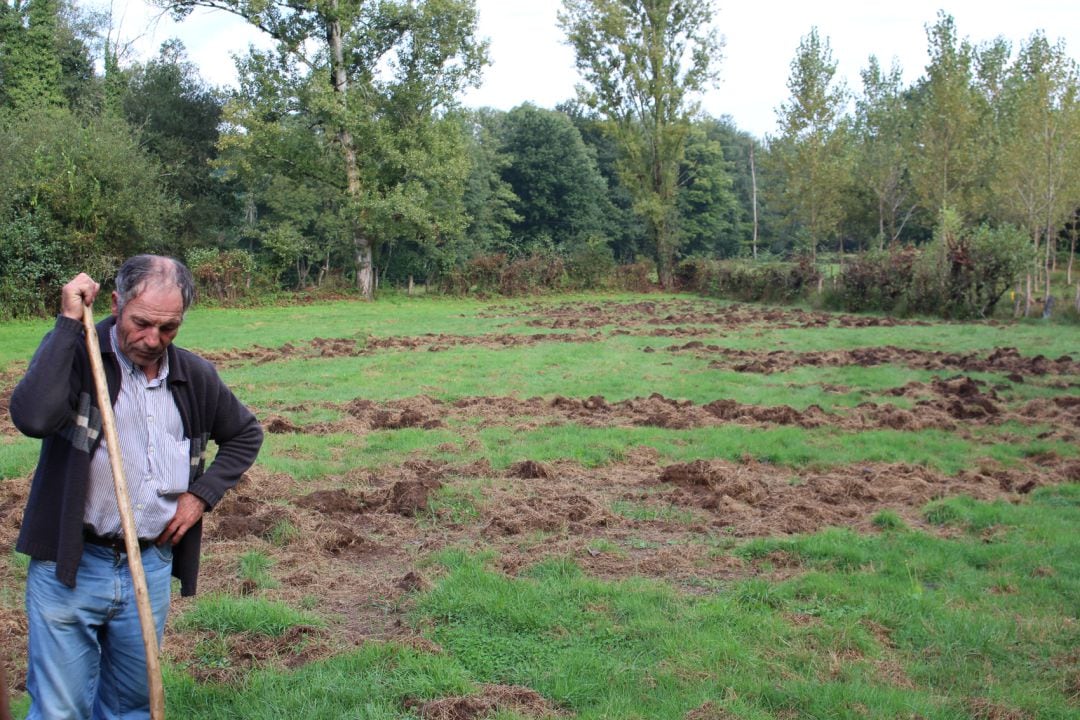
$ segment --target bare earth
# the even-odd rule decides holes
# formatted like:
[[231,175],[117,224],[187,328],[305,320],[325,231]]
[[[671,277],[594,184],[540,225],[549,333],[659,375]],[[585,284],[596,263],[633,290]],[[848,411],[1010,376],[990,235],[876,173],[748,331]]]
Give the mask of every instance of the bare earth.
[[[371,641],[395,641],[433,652],[441,651],[405,623],[411,595],[437,580],[422,560],[442,548],[491,549],[508,575],[551,555],[572,557],[589,574],[603,578],[645,576],[669,581],[692,593],[708,583],[752,576],[782,578],[800,571],[795,560],[778,554],[754,564],[716,550],[718,539],[808,533],[833,525],[872,533],[871,517],[885,508],[895,511],[910,525],[927,529],[919,508],[934,498],[965,493],[976,498],[1017,500],[1042,484],[1080,481],[1080,460],[1045,454],[1008,469],[988,462],[951,477],[923,466],[869,463],[823,470],[796,470],[746,460],[736,463],[714,460],[669,465],[650,447],[631,448],[622,462],[591,469],[569,462],[521,461],[506,469],[493,469],[486,460],[461,465],[417,457],[394,467],[360,470],[303,484],[256,466],[208,517],[199,593],[257,594],[299,607],[317,598],[316,611],[330,622],[328,628],[300,627],[280,638],[230,636],[226,668],[198,664],[195,649],[209,634],[167,630],[163,654],[202,680],[235,680],[251,667],[295,667]],[[1080,439],[1080,361],[1026,357],[1009,347],[967,356],[884,347],[812,353],[738,351],[693,340],[658,352],[696,353],[721,370],[767,374],[800,366],[895,365],[941,372],[933,381],[894,388],[883,394],[908,398],[912,409],[898,408],[883,398],[843,412],[748,405],[720,397],[704,405],[653,395],[636,399],[471,397],[447,404],[424,395],[383,404],[360,399],[334,405],[342,420],[301,426],[284,416],[299,407],[261,408],[258,413],[269,433],[365,433],[382,429],[443,427],[456,422],[523,429],[564,424],[603,427],[697,428],[735,423],[763,427],[793,425],[805,428],[935,430],[964,436],[1007,421],[1053,427],[1045,436],[1074,443]],[[275,348],[254,347],[208,354],[219,366],[392,351],[437,351],[465,343],[493,349],[546,342],[594,342],[615,333],[664,337],[716,335],[721,328],[896,325],[899,321],[738,305],[721,313],[703,313],[689,302],[648,302],[630,306],[609,304],[526,307],[532,325],[545,331],[532,335],[427,336],[372,339],[362,345],[347,339],[323,339]],[[439,719],[474,718],[505,708],[533,718],[555,714],[543,698],[525,687],[485,686],[480,694],[416,705],[421,717]],[[16,692],[24,687],[26,626],[10,551],[0,559],[0,659]],[[1014,405],[1001,400],[998,387],[966,375],[997,372],[1013,384],[1035,380],[1063,390],[1053,398]],[[0,484],[0,547],[13,547],[30,481]],[[253,550],[271,557],[276,589],[238,582],[238,558]],[[452,508],[430,509],[431,494],[447,485],[475,498],[476,513],[460,516]],[[15,434],[6,410],[16,376],[0,377],[0,434]],[[622,506],[651,509],[644,520],[612,509]],[[192,601],[174,597],[173,622]],[[297,531],[283,543],[280,533],[285,521]]]

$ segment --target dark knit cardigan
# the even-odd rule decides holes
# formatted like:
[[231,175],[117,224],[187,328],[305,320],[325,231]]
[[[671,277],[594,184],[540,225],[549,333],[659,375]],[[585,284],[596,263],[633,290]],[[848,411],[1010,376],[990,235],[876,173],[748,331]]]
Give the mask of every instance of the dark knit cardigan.
[[[54,327],[43,339],[10,400],[10,415],[17,429],[29,436],[42,439],[41,451],[15,549],[37,560],[56,562],[56,578],[73,589],[83,549],[83,525],[91,456],[102,440],[102,425],[82,323],[59,315]],[[254,462],[264,435],[256,418],[223,383],[211,363],[172,344],[167,349],[169,365],[168,387],[175,400],[192,453],[188,490],[213,508]],[[201,519],[173,548],[173,573],[181,582],[181,595],[193,595],[196,590],[202,531]],[[96,325],[111,399],[116,404],[122,375],[108,336],[116,318],[109,317]],[[206,468],[206,450],[209,439],[219,447],[213,462]]]

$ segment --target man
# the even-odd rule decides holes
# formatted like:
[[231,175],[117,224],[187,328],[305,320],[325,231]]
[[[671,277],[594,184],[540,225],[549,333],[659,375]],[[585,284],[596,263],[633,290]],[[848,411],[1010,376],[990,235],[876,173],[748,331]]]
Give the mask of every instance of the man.
[[[16,548],[30,557],[26,591],[29,642],[27,687],[32,702],[28,718],[144,718],[149,716],[146,660],[132,584],[81,319],[84,307],[92,304],[101,287],[86,274],[79,274],[62,288],[61,311],[52,330],[43,339],[10,401],[11,418],[23,434],[43,440]],[[144,255],[128,259],[117,273],[111,316],[98,324],[97,330],[159,643],[170,603],[170,574],[179,578],[183,596],[195,593],[204,512],[214,507],[255,460],[264,435],[256,419],[225,385],[209,362],[172,344],[195,294],[191,271],[172,258]],[[206,447],[210,439],[219,447],[212,465],[205,467]]]

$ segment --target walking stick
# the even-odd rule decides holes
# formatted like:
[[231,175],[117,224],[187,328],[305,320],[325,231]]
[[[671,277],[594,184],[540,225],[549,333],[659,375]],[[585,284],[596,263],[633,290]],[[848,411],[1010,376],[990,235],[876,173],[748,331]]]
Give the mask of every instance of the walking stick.
[[85,306],[83,316],[88,351],[94,376],[96,395],[104,429],[116,497],[134,590],[146,657],[151,720],[164,720],[164,693],[158,654],[157,635],[139,547],[138,538],[126,483],[114,416],[91,307]]

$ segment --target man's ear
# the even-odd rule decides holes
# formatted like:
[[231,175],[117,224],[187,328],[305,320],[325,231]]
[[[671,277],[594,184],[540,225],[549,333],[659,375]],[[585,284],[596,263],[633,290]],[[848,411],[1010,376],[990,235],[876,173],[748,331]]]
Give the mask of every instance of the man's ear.
[[119,316],[118,293],[114,290],[111,294],[111,311],[114,316]]

